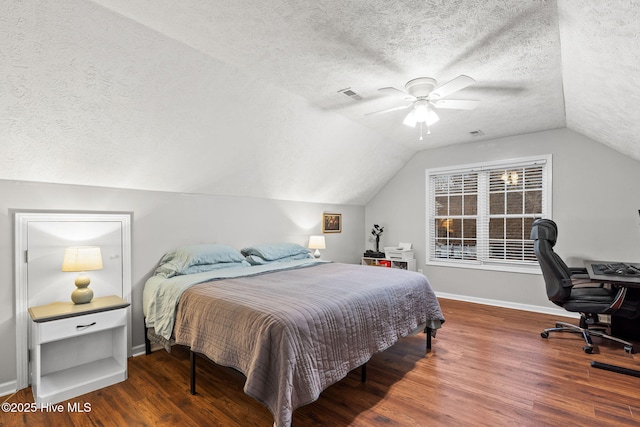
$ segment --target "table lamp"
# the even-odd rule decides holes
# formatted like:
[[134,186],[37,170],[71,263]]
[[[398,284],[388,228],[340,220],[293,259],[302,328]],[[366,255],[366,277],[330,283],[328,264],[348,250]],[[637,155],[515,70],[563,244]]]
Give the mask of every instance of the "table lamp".
[[76,288],[71,295],[71,299],[74,304],[82,304],[89,303],[93,297],[93,291],[89,289],[90,279],[85,273],[87,271],[99,270],[103,268],[101,252],[100,247],[90,246],[76,246],[66,248],[62,265],[62,272],[80,272],[81,274],[76,278],[75,283]]
[[324,249],[326,248],[325,241],[325,237],[323,236],[311,236],[309,240],[309,243],[308,248],[311,249],[315,249],[315,252],[313,254],[314,258],[319,259],[321,255],[319,249]]

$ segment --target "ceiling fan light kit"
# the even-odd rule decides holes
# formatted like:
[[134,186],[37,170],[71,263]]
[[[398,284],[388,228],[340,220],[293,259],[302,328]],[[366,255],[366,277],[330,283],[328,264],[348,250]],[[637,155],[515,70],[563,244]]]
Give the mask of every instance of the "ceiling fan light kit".
[[476,82],[473,78],[465,75],[461,75],[442,85],[436,87],[437,83],[435,79],[428,77],[421,77],[408,81],[405,85],[405,91],[391,87],[387,87],[379,89],[382,92],[394,94],[403,94],[411,103],[407,105],[395,107],[367,114],[367,115],[394,111],[413,107],[402,122],[404,124],[415,128],[418,123],[420,124],[420,140],[422,140],[422,129],[423,125],[427,125],[427,134],[430,134],[430,126],[440,120],[433,108],[440,108],[470,110],[474,109],[478,105],[479,101],[475,100],[447,100],[441,99],[453,93],[463,89]]
[[419,100],[414,103],[414,107],[408,114],[404,119],[403,124],[411,127],[415,127],[417,123],[423,123],[430,126],[440,120],[435,111],[429,107],[428,101]]

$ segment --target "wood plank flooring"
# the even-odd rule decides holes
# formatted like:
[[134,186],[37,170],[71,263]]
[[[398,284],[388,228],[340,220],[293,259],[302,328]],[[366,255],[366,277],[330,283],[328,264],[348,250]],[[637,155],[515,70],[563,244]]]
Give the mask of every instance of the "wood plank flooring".
[[[626,354],[620,346],[594,338],[600,352],[590,355],[583,353],[581,337],[573,334],[553,334],[547,339],[540,338],[540,331],[565,318],[442,299],[441,304],[447,321],[433,341],[433,351],[424,356],[425,335],[405,338],[383,353],[374,356],[368,364],[367,383],[361,383],[359,370],[353,371],[343,380],[324,391],[318,401],[294,411],[293,426],[577,426],[592,425],[607,426],[640,425],[640,379],[590,367],[592,360],[640,369],[640,355]],[[189,395],[189,356],[185,348],[175,348],[170,355],[163,350],[129,360],[129,379],[125,382],[64,402],[78,405],[91,404],[90,411],[82,413],[46,413],[0,414],[0,426],[46,425],[93,426],[272,426],[272,416],[264,406],[243,393],[244,376],[236,371],[198,360],[198,395]],[[0,399],[12,402],[32,402],[31,389],[26,389]]]

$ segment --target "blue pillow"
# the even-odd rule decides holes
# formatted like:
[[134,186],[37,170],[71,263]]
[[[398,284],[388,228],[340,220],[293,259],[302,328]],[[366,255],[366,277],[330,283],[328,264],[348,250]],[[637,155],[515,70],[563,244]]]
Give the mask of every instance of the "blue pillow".
[[251,265],[248,261],[244,260],[241,262],[229,262],[212,264],[196,265],[191,266],[177,273],[176,275],[184,275],[193,274],[211,271],[225,268],[236,267],[247,267]]
[[213,244],[203,244],[181,247],[164,255],[160,262],[160,266],[156,270],[154,274],[163,276],[168,278],[176,275],[189,274],[195,272],[208,271],[203,269],[190,269],[190,267],[197,266],[204,266],[233,263],[239,263],[240,265],[245,262],[243,255],[235,249],[225,245]]
[[242,249],[241,253],[246,256],[250,256],[254,255],[259,257],[266,261],[273,261],[298,255],[309,254],[309,250],[303,246],[293,243],[270,243],[268,244],[261,244]]
[[283,262],[304,259],[309,258],[313,258],[311,254],[307,252],[308,253],[294,255],[274,260],[266,260],[261,257],[257,255],[249,255],[245,258],[251,265],[260,265],[267,264],[273,262]]

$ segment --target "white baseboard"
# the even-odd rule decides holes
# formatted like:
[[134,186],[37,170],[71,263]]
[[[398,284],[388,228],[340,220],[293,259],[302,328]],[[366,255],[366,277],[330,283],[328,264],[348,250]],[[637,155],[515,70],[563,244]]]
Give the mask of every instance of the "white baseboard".
[[136,357],[138,356],[145,355],[146,353],[144,344],[140,345],[134,346],[132,348],[132,357]]
[[579,318],[581,314],[569,312],[561,308],[546,307],[540,306],[516,303],[497,300],[487,299],[447,293],[436,292],[436,296],[440,298],[456,300],[469,302],[500,307],[547,314],[572,318]]
[[13,380],[2,384],[0,384],[0,397],[3,396],[10,395],[16,392],[17,390],[17,380]]
[[[146,351],[144,343],[143,345],[139,345],[132,348],[132,357],[142,356],[146,355]],[[162,350],[164,349],[163,345],[153,342],[151,344],[151,352],[153,352],[158,350]]]

